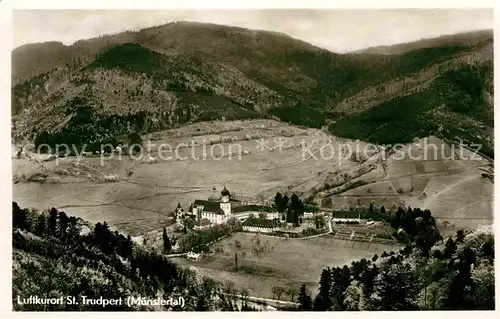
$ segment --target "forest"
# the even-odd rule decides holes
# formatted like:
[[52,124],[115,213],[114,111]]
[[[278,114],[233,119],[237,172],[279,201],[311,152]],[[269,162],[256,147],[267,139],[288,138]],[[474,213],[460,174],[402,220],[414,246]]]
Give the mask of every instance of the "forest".
[[[134,243],[130,237],[111,230],[107,222],[92,224],[53,208],[46,212],[20,208],[17,203],[13,202],[13,306],[16,311],[43,310],[47,311],[102,310],[99,305],[18,305],[15,301],[18,295],[35,295],[47,297],[57,297],[61,295],[116,298],[129,296],[156,297],[160,296],[169,297],[183,296],[186,300],[185,308],[175,307],[156,309],[147,308],[129,309],[124,305],[106,308],[109,310],[170,310],[197,311],[237,311],[233,298],[228,297],[224,285],[206,277],[201,276],[194,270],[184,269],[169,261],[163,254],[149,251]],[[326,267],[320,276],[318,292],[313,295],[302,285],[298,296],[299,308],[286,310],[313,311],[421,310],[493,310],[495,306],[494,263],[494,237],[491,228],[479,228],[474,231],[458,230],[455,235],[443,239],[436,227],[434,219],[429,211],[409,208],[399,210],[391,215],[390,223],[397,230],[398,238],[404,244],[402,250],[386,252],[339,267]],[[244,302],[242,310],[255,310]]]

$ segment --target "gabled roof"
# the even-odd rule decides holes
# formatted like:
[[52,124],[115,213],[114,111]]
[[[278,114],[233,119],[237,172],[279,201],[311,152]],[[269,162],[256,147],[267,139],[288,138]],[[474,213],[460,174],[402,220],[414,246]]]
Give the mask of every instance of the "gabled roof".
[[257,212],[273,212],[277,211],[273,208],[269,206],[255,205],[241,205],[243,206],[238,206],[233,208],[232,211],[233,213],[250,212],[248,211]]
[[356,219],[360,217],[360,213],[356,211],[335,211],[332,213],[332,217],[335,218],[345,218]]
[[204,206],[204,209],[202,210],[209,212],[218,212],[216,211],[220,210],[220,203],[214,201],[200,200],[198,199],[194,201],[194,205],[197,206]]
[[243,222],[242,226],[261,227],[269,228],[272,227],[279,227],[281,223],[280,223],[279,219],[275,219],[271,220],[264,218],[248,218]]

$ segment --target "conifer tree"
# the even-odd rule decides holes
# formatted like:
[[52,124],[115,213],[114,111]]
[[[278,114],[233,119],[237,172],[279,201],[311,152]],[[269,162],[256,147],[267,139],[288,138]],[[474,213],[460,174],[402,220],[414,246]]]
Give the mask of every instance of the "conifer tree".
[[301,311],[311,311],[312,309],[312,299],[309,295],[306,288],[305,284],[302,284],[301,289],[300,287],[299,295],[298,299],[299,305],[298,309]]
[[330,268],[326,268],[328,269],[323,269],[320,279],[319,286],[319,292],[314,301],[314,305],[313,310],[318,311],[326,311],[331,310],[332,306],[332,300],[330,294],[332,287],[332,283],[331,272]]
[[163,244],[164,252],[168,253],[171,252],[172,246],[169,238],[166,231],[166,229],[164,226],[163,231]]

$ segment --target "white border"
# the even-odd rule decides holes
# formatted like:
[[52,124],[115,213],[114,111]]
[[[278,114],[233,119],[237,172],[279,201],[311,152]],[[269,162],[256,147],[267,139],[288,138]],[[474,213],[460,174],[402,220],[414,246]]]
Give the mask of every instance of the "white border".
[[[338,1],[331,1],[309,0],[300,2],[265,0],[256,0],[249,2],[223,1],[180,0],[172,1],[149,0],[133,1],[129,0],[113,1],[93,0],[79,1],[17,0],[0,0],[0,38],[2,42],[0,49],[0,135],[0,192],[3,208],[0,221],[0,269],[1,273],[0,282],[1,286],[0,295],[0,313],[8,315],[3,317],[52,317],[55,313],[11,313],[12,305],[11,293],[12,271],[11,223],[12,179],[10,152],[10,51],[12,47],[12,19],[11,10],[18,9],[174,9],[238,9],[305,8],[328,9],[407,8],[496,8],[494,0],[482,0],[466,1],[462,0],[448,1],[391,1],[387,0],[365,1],[360,0]],[[423,316],[429,316],[433,318],[441,318],[465,316],[471,319],[475,318],[498,317],[500,287],[499,269],[497,264],[495,268],[496,275],[496,290],[497,310],[493,312],[481,312],[477,311],[457,312],[432,311],[428,312],[358,312],[328,313],[219,313],[176,313],[174,317],[200,317],[227,318],[236,316],[243,317],[265,317],[282,318],[295,317],[340,316],[344,318],[357,318],[394,317],[415,318]],[[100,313],[64,313],[64,316],[86,317],[102,314]],[[118,318],[125,316],[145,315],[141,313],[106,313],[106,315]],[[495,90],[499,80],[497,75],[500,70],[500,66],[495,63]],[[147,316],[166,317],[174,314],[160,313],[148,313]],[[500,136],[500,128],[495,125],[495,136]],[[499,203],[494,199],[495,212],[499,211]],[[494,232],[498,234],[498,223],[494,223]],[[495,112],[495,123],[500,120],[498,112]],[[496,244],[496,256],[499,256],[498,238]],[[499,191],[497,181],[495,189],[495,199]],[[495,21],[498,21],[499,12],[495,9]],[[495,31],[495,44],[499,41],[499,36]],[[499,105],[499,97],[495,95],[495,105]],[[495,49],[495,62],[499,57],[499,53]],[[495,149],[498,153],[498,140],[495,140]],[[498,168],[500,160],[498,155],[495,164]]]

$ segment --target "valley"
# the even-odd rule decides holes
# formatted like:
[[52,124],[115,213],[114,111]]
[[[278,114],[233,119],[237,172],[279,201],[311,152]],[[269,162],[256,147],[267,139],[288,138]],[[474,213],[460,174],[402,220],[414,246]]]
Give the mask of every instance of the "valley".
[[80,40],[68,45],[57,42],[23,44],[12,52],[11,138],[14,284],[16,291],[27,292],[34,273],[43,273],[36,291],[104,295],[186,296],[188,310],[285,310],[364,310],[491,309],[494,243],[492,234],[494,185],[493,30],[481,30],[338,54],[283,33],[200,22],[176,21],[157,26]]

